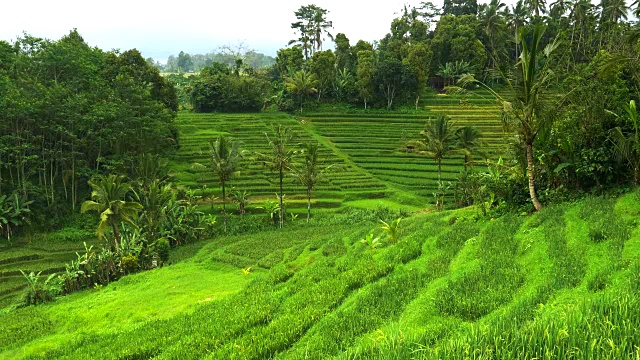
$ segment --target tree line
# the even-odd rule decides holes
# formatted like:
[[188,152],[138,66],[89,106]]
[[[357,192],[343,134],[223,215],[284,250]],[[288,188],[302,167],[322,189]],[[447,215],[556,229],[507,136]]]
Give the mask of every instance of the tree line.
[[160,71],[174,73],[187,73],[200,72],[202,69],[215,63],[219,63],[224,64],[230,67],[234,66],[237,60],[240,59],[246,64],[254,69],[271,66],[276,62],[273,57],[246,48],[241,44],[236,47],[225,46],[214,52],[203,54],[190,54],[182,51],[177,55],[170,55],[165,64],[159,63],[152,59],[147,59],[148,62],[157,67]]
[[65,214],[76,209],[87,190],[87,182],[93,175],[111,171],[128,174],[136,167],[139,154],[162,154],[178,145],[178,134],[174,124],[178,102],[174,86],[161,76],[157,69],[149,65],[137,50],[106,52],[88,45],[77,31],[73,31],[56,41],[24,35],[12,43],[0,41],[0,194],[16,193],[23,201],[33,201],[32,207],[48,210],[35,212],[43,224],[51,220],[50,214]]

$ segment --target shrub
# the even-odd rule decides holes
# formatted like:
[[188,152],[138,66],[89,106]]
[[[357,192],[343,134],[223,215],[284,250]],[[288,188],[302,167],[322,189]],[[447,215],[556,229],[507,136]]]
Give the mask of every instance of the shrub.
[[131,254],[132,255],[123,256],[120,262],[121,270],[122,268],[123,273],[128,274],[134,272],[139,269],[138,261],[138,257],[135,255]]
[[24,291],[22,299],[22,305],[27,306],[43,303],[50,301],[62,292],[62,283],[60,278],[55,273],[48,276],[46,280],[41,281],[41,276],[42,272],[35,273],[31,272],[27,274],[21,271],[27,282],[27,287]]
[[162,262],[167,262],[169,259],[170,245],[167,239],[165,238],[160,238],[154,242],[154,249],[157,254]]

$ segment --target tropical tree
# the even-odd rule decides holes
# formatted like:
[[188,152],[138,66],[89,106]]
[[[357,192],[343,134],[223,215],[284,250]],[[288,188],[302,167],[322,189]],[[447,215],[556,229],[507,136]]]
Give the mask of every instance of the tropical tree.
[[526,5],[529,10],[534,12],[536,18],[539,18],[542,13],[543,15],[546,11],[546,1],[544,0],[525,0]]
[[322,97],[330,86],[335,76],[335,68],[336,58],[332,50],[327,50],[325,51],[319,51],[314,54],[311,61],[310,70],[317,80],[316,87],[319,102]]
[[298,39],[290,41],[290,43],[299,42],[302,46],[304,54],[306,59],[316,51],[322,49],[323,37],[325,33],[329,39],[333,40],[333,35],[327,31],[332,27],[332,22],[326,19],[327,10],[312,4],[312,5],[301,6],[298,10],[294,12],[298,21],[291,24],[291,28],[296,30],[299,35]]
[[375,53],[371,50],[364,50],[357,53],[357,84],[359,95],[363,100],[365,109],[367,109],[367,102],[375,95]]
[[417,110],[421,94],[423,93],[427,85],[428,77],[428,73],[432,56],[433,55],[430,51],[428,47],[421,43],[417,43],[409,45],[408,54],[404,61],[415,78],[416,82],[415,91],[415,109]]
[[490,3],[481,5],[480,20],[480,24],[487,37],[489,46],[491,50],[493,62],[492,62],[494,67],[496,66],[495,62],[496,56],[497,58],[495,40],[497,36],[503,29],[506,25],[505,20],[500,12],[507,6],[499,0],[491,0]]
[[455,150],[456,142],[456,134],[453,125],[448,116],[441,114],[439,114],[437,118],[431,120],[426,123],[424,129],[420,132],[421,140],[417,141],[418,149],[418,153],[430,156],[437,162],[438,170],[438,180],[441,181],[441,163],[444,158],[449,155]]
[[306,96],[311,95],[317,92],[317,87],[319,83],[315,75],[304,70],[300,70],[295,72],[293,76],[287,78],[285,85],[286,89],[290,92],[299,96],[300,102],[300,113],[303,109],[304,100]]
[[266,132],[265,134],[268,144],[271,149],[271,153],[256,153],[256,159],[267,168],[278,173],[279,177],[279,221],[281,229],[284,223],[283,180],[286,172],[292,170],[293,158],[297,151],[289,146],[293,137],[293,133],[290,128],[279,125],[270,137]]
[[520,35],[516,40],[523,43],[519,61],[516,63],[515,79],[511,79],[504,73],[503,77],[509,90],[507,98],[502,96],[483,83],[477,80],[471,75],[464,76],[460,81],[461,85],[477,84],[491,92],[500,103],[506,128],[514,130],[525,146],[530,197],[536,210],[542,209],[542,205],[536,195],[534,160],[534,142],[539,134],[550,128],[552,117],[543,115],[550,105],[550,92],[554,75],[550,67],[550,56],[558,45],[555,41],[541,49],[541,42],[546,28],[540,24],[536,24],[528,42],[523,40],[526,36],[525,31],[521,30]]
[[243,153],[241,149],[242,145],[241,141],[234,141],[224,136],[219,136],[215,141],[210,143],[210,150],[209,154],[211,163],[210,164],[213,175],[217,178],[222,190],[223,211],[224,223],[224,229],[226,233],[227,227],[226,200],[226,184],[232,177],[238,173],[240,166],[240,162],[243,158]]
[[239,210],[241,216],[245,214],[246,212],[246,205],[248,204],[249,200],[249,193],[245,190],[237,190],[237,189],[231,192],[232,201],[236,202],[238,204]]
[[0,234],[5,233],[8,241],[10,241],[12,234],[16,228],[29,223],[29,219],[28,218],[31,212],[28,206],[34,202],[32,201],[25,201],[19,196],[17,192],[15,192],[11,195],[0,195]]
[[138,202],[142,205],[143,209],[140,219],[141,224],[146,228],[149,242],[154,242],[157,238],[159,227],[167,213],[168,208],[174,198],[174,192],[170,184],[164,183],[162,180],[156,179],[139,190],[136,194]]
[[306,187],[307,197],[307,222],[310,223],[311,205],[311,194],[315,187],[327,171],[334,167],[334,164],[321,168],[318,162],[319,144],[317,143],[306,143],[301,145],[302,162],[293,166],[293,175],[300,184]]
[[626,121],[630,122],[631,128],[630,132],[625,131],[619,126],[611,130],[610,136],[610,140],[614,146],[614,152],[619,161],[623,161],[627,163],[633,172],[634,185],[640,183],[640,117],[637,111],[635,100],[631,100],[628,105],[624,107]]
[[130,183],[126,182],[124,176],[111,174],[107,176],[102,175],[98,175],[89,181],[88,183],[92,189],[91,199],[84,202],[81,207],[81,212],[96,211],[100,216],[100,221],[98,225],[96,233],[99,238],[104,238],[109,225],[113,231],[114,241],[115,248],[120,248],[120,224],[125,223],[137,229],[136,222],[139,212],[143,207],[140,203],[133,201],[129,201],[128,198],[133,189]]
[[464,157],[464,170],[466,174],[467,168],[472,163],[474,154],[484,155],[481,149],[482,145],[481,140],[481,133],[476,127],[472,126],[465,126],[457,129],[456,133],[457,147],[459,151],[463,153]]

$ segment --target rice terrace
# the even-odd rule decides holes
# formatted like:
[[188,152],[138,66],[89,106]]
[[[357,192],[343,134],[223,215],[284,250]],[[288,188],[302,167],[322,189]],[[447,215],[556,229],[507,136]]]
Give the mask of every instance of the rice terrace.
[[[148,36],[144,42],[133,36],[118,41],[138,41],[137,45],[108,51],[94,28],[117,29],[99,19],[84,30],[63,18],[72,30],[58,37],[0,27],[0,359],[640,359],[640,116],[635,102],[640,101],[640,4],[623,1],[478,1],[446,0],[442,3],[386,4],[285,4],[263,24],[254,17],[266,5],[250,0],[243,14],[222,11],[229,4],[196,4],[202,9],[173,24],[194,30],[205,12],[219,17],[197,37],[220,45],[212,51],[190,50],[171,55],[174,47],[197,50],[183,28],[159,42],[166,60],[156,61],[159,20],[150,17],[127,31]],[[256,50],[261,34],[247,44],[221,45],[233,16],[243,16],[277,42],[277,48]],[[154,10],[131,5],[131,15],[156,14]],[[350,33],[372,36],[369,41],[349,37]],[[353,5],[364,20],[355,26]]]

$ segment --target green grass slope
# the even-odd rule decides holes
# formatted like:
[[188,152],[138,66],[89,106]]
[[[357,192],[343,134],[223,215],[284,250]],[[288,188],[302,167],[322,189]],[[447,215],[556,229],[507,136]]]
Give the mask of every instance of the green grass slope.
[[[101,289],[73,294],[46,305],[0,313],[0,359],[69,359],[98,358],[111,359],[316,359],[333,358],[438,359],[447,358],[501,359],[532,358],[620,359],[640,357],[640,225],[640,199],[637,192],[615,199],[594,198],[551,208],[529,217],[508,215],[494,220],[472,221],[473,209],[417,215],[403,221],[400,242],[377,249],[366,248],[358,240],[378,225],[368,223],[299,227],[244,236],[224,237],[180,250],[174,265],[124,278]],[[242,273],[247,267],[254,269],[248,276]]]

